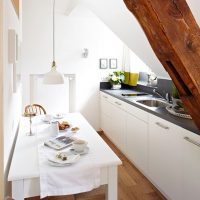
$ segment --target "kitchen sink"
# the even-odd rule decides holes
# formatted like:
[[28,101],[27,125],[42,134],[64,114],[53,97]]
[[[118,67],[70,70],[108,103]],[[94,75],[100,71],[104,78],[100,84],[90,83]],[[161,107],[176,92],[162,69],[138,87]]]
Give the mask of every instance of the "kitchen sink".
[[145,100],[139,100],[135,101],[146,106],[151,107],[165,107],[169,105],[170,104],[166,102],[161,100],[153,99],[149,99]]

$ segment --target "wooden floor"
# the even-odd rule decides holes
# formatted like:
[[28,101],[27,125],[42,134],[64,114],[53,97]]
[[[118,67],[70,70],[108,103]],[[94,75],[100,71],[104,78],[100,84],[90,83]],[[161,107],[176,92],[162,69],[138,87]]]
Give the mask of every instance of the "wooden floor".
[[[101,134],[101,136],[104,140],[112,149],[118,156],[122,161],[123,163],[118,169],[118,200],[165,200],[165,199],[154,187],[127,159],[111,142],[104,134]],[[75,197],[71,196],[53,197],[44,198],[44,200],[104,200],[105,198],[105,193],[106,187],[102,186],[104,187],[102,187],[91,192],[75,195]],[[26,200],[38,200],[41,198],[37,197],[33,197],[35,198],[29,198]]]

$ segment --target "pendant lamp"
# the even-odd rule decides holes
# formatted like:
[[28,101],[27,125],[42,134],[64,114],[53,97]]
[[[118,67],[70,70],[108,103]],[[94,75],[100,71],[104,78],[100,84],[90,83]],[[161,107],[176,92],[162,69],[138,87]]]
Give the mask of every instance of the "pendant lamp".
[[64,84],[64,79],[63,75],[59,72],[58,72],[56,68],[55,55],[55,0],[53,0],[53,59],[52,66],[50,71],[44,75],[43,83],[46,84]]

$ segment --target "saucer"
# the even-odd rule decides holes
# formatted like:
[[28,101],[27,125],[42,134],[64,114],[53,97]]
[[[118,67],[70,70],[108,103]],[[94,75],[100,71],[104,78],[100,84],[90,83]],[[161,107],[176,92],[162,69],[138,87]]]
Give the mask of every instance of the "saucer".
[[74,150],[76,149],[71,148],[70,151],[74,154],[78,154],[83,155],[88,153],[89,151],[89,147],[86,146],[83,151],[80,152],[76,151]]

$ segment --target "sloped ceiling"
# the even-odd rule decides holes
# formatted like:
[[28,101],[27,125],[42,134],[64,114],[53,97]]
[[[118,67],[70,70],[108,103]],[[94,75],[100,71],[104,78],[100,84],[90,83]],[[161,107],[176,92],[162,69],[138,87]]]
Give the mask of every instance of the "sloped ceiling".
[[[128,10],[122,0],[103,0],[99,1],[95,0],[58,0],[58,3],[61,9],[65,8],[65,13],[69,14],[75,6],[80,3],[92,10],[119,38],[142,60],[160,77],[169,78],[169,76],[155,55],[144,33],[139,24],[135,18]],[[200,1],[194,0],[186,0],[191,9],[196,19],[198,24],[200,24],[200,14],[199,9],[200,5]]]

